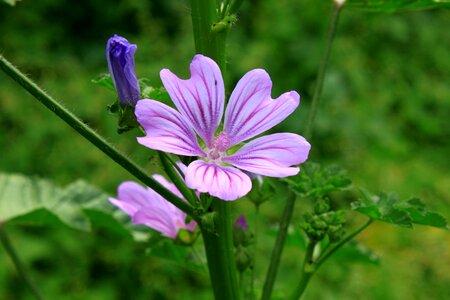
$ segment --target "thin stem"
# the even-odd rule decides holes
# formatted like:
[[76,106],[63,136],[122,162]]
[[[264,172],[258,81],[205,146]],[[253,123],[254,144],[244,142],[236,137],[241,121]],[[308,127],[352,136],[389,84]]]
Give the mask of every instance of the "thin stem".
[[307,247],[302,267],[302,270],[300,282],[296,289],[291,297],[292,300],[296,300],[300,298],[304,292],[309,282],[315,271],[313,259],[314,249],[316,245],[316,243],[315,242],[308,239]]
[[0,68],[9,76],[25,89],[40,102],[57,115],[70,126],[114,161],[145,184],[150,187],[164,198],[185,212],[193,218],[197,219],[193,209],[190,205],[168,190],[158,182],[146,174],[144,170],[111,145],[105,139],[84,123],[76,116],[40,88],[34,82],[21,72],[0,54]]
[[251,280],[250,284],[251,298],[254,299],[256,298],[254,288],[256,263],[257,251],[257,245],[259,230],[259,204],[255,204],[254,229],[254,239],[253,244],[254,242],[253,249],[253,260],[251,272]]
[[324,79],[326,74],[331,48],[333,43],[340,14],[343,4],[335,4],[332,13],[328,29],[327,40],[325,48],[319,68],[318,73],[317,80],[315,85],[311,107],[306,127],[305,134],[307,138],[311,138],[312,134],[313,123],[314,123],[323,86]]
[[185,198],[189,203],[195,207],[199,205],[199,201],[194,191],[188,188],[183,180],[181,176],[182,175],[181,170],[177,167],[176,163],[171,160],[167,153],[162,152],[158,151],[159,157],[162,163],[164,170],[170,179]]
[[[351,240],[357,235],[370,225],[373,221],[373,219],[369,219],[365,224],[360,227],[343,239],[328,251],[326,252],[315,262],[312,259],[312,253],[306,252],[305,257],[305,261],[301,277],[299,284],[293,294],[290,300],[296,300],[301,298],[312,276],[317,272],[321,265],[339,249],[345,244]],[[309,240],[308,245],[312,244]]]
[[345,244],[351,240],[357,235],[369,226],[373,221],[373,219],[369,219],[365,224],[360,227],[343,239],[333,247],[327,252],[325,253],[317,260],[316,265],[315,271],[330,257],[339,249]]
[[0,224],[0,240],[10,258],[15,266],[16,269],[23,280],[35,297],[36,299],[40,300],[44,299],[42,295],[32,280],[30,276],[27,272],[23,264],[19,258],[17,253],[10,240],[1,223]]
[[214,230],[201,225],[201,230],[204,242],[207,258],[210,275],[213,289],[216,300],[235,300],[240,299],[240,293],[238,285],[236,265],[233,248],[231,213],[231,206],[232,202],[223,201],[219,199],[213,198],[212,207],[217,214],[214,224]]
[[281,220],[279,227],[279,231],[277,237],[272,253],[269,268],[267,272],[262,295],[261,300],[270,300],[272,292],[278,269],[288,229],[292,216],[295,204],[296,196],[291,190],[288,195],[286,200],[286,204],[282,215]]

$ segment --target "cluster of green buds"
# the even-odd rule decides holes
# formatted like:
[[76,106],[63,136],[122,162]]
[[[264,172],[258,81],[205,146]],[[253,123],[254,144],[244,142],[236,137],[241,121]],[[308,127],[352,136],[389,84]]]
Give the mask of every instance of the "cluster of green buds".
[[235,253],[237,269],[241,273],[253,266],[253,257],[249,248],[249,247],[253,242],[253,234],[249,230],[247,222],[244,216],[241,215],[234,224],[233,229],[233,241],[235,248]]
[[318,199],[315,204],[313,213],[307,212],[303,215],[305,220],[302,225],[303,229],[307,235],[312,241],[319,242],[328,236],[330,243],[335,243],[342,239],[344,234],[345,212],[341,210],[336,211],[330,210],[329,199]]

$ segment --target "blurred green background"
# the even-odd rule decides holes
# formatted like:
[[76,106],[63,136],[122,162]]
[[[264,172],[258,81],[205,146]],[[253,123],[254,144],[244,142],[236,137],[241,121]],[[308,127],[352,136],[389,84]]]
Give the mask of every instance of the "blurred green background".
[[[315,126],[311,159],[323,164],[336,163],[345,168],[355,183],[375,191],[395,191],[403,198],[415,195],[422,197],[430,208],[449,218],[449,171],[450,55],[449,10],[434,10],[387,14],[343,10]],[[135,132],[122,135],[116,134],[116,120],[105,108],[116,99],[113,93],[90,82],[99,74],[107,72],[105,45],[108,38],[117,32],[139,46],[136,55],[136,73],[160,87],[159,70],[167,68],[184,77],[188,77],[188,66],[194,52],[188,1],[90,1],[24,0],[12,8],[0,2],[0,51],[67,107],[137,161],[151,169],[149,150],[135,143]],[[191,268],[147,254],[145,244],[138,244],[100,229],[88,234],[65,229],[8,226],[10,236],[38,284],[48,299],[211,299],[207,273],[203,267]],[[295,88],[303,96],[300,108],[286,121],[273,130],[302,133],[306,122],[317,70],[323,52],[330,1],[284,0],[248,1],[243,5],[238,22],[229,37],[228,93],[243,74],[252,68],[266,68],[274,83],[273,96]],[[414,231],[377,223],[360,236],[365,245],[381,256],[380,266],[332,261],[323,267],[307,291],[307,299],[446,299],[450,293],[450,247],[448,232],[418,226]],[[62,186],[82,177],[113,195],[119,183],[132,177],[83,139],[8,78],[0,72],[0,172],[45,176]],[[283,199],[273,200],[262,207],[256,285],[262,286],[277,222],[282,210]],[[2,248],[0,252],[0,299],[32,299]],[[276,287],[279,300],[288,293],[297,280],[302,251],[288,243]],[[245,213],[252,220],[253,212],[250,205],[243,200],[237,204],[236,213]],[[297,203],[294,223],[296,227],[306,203]]]

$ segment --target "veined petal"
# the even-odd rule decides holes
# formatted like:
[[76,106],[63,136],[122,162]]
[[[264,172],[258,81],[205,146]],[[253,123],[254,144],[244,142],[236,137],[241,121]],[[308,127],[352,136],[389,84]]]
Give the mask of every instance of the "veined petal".
[[179,111],[192,125],[198,134],[205,142],[208,147],[212,147],[213,137],[223,115],[224,103],[224,85],[221,72],[217,64],[211,59],[202,55],[195,55],[190,66],[191,78],[187,80],[180,79],[167,69],[163,69],[160,74],[162,81],[172,100]]
[[126,214],[132,215],[142,208],[148,205],[148,201],[152,201],[149,198],[161,197],[153,191],[154,194],[149,194],[147,190],[138,184],[134,182],[130,181],[126,181],[119,185],[118,190],[118,199],[110,198],[109,197],[109,201],[117,207],[124,211]]
[[271,128],[281,122],[294,111],[299,104],[300,98],[299,94],[294,91],[285,93],[276,99],[271,98],[272,81],[266,71],[261,69],[255,69],[245,74],[243,78],[238,83],[231,96],[225,112],[224,126],[224,130],[231,142],[231,145],[235,145],[243,141],[253,137]]
[[147,208],[143,208],[136,213],[132,218],[133,223],[138,224],[142,224],[162,233],[164,235],[170,238],[175,239],[178,234],[179,227],[178,229],[176,225],[176,221],[170,213],[163,209],[159,208],[153,208],[151,209]]
[[240,170],[232,167],[220,166],[216,164],[207,162],[200,160],[196,160],[189,165],[186,174],[186,179],[185,177],[186,184],[189,188],[196,189],[200,192],[209,194],[223,200],[235,200],[244,196],[251,190],[252,184],[250,178]]
[[139,137],[138,142],[143,145],[153,149],[180,155],[189,156],[201,156],[205,154],[198,143],[194,132],[190,125],[183,117],[180,113],[166,105],[157,101],[145,99],[139,101],[136,105],[135,113],[138,121],[144,129],[146,133],[146,137]]
[[311,146],[302,136],[291,133],[278,133],[258,138],[248,143],[235,153],[222,159],[222,161],[229,163],[241,169],[257,174],[274,177],[284,177],[294,175],[299,172],[299,168],[290,166],[303,163],[308,157]]

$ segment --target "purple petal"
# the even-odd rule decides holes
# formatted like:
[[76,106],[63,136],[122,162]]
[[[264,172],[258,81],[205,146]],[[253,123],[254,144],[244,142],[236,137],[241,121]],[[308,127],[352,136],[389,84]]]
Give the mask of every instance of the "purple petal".
[[300,98],[299,94],[294,91],[285,93],[276,99],[271,98],[272,81],[266,71],[261,69],[257,69],[249,72],[239,81],[231,96],[225,113],[224,130],[231,141],[231,145],[235,145],[243,141],[253,137],[271,128],[281,122],[294,111],[299,104]]
[[108,67],[111,77],[119,97],[120,103],[123,106],[128,105],[135,106],[137,101],[140,99],[140,87],[135,73],[134,60],[134,55],[137,48],[136,44],[130,44],[125,38],[115,35],[109,39],[107,43],[106,52]]
[[224,101],[224,85],[221,72],[217,64],[211,59],[202,55],[195,55],[190,66],[191,78],[187,80],[182,80],[167,69],[163,69],[160,74],[163,83],[176,107],[181,113],[192,125],[198,134],[205,142],[208,147],[212,147],[213,137],[223,115]]
[[139,211],[132,217],[133,223],[138,224],[142,224],[162,233],[164,235],[170,238],[175,239],[178,234],[179,227],[176,226],[172,216],[168,212],[163,209],[150,209],[146,208]]
[[[197,224],[193,221],[188,224],[185,223],[186,214],[151,189],[145,188],[134,182],[129,181],[121,184],[118,189],[118,199],[110,198],[109,201],[129,215],[135,224],[143,224],[151,228],[160,232],[164,235],[174,239],[177,235],[179,229],[194,230]],[[155,179],[175,193],[180,194],[174,185],[168,182],[161,175],[154,175]]]
[[144,129],[147,135],[144,137],[139,137],[138,142],[143,145],[153,149],[180,155],[189,156],[202,156],[204,153],[199,146],[194,132],[189,124],[180,113],[166,105],[154,100],[143,99],[139,101],[136,106],[135,113],[138,121]]
[[131,181],[127,181],[119,185],[118,190],[118,199],[110,198],[109,201],[129,215],[132,215],[142,208],[148,205],[148,201],[151,201],[152,198],[160,197],[159,195],[152,191],[154,193],[149,193],[149,191],[138,184]]
[[196,189],[200,192],[204,193],[208,193],[223,200],[235,200],[244,196],[251,190],[252,184],[250,178],[240,170],[232,167],[220,166],[215,164],[211,164],[201,160],[196,160],[189,165],[186,174],[186,184],[189,188]]
[[258,138],[248,143],[235,153],[221,160],[231,164],[241,169],[257,174],[274,177],[284,177],[294,175],[299,172],[299,167],[289,167],[302,163],[307,159],[311,146],[303,137],[292,133],[278,133]]

